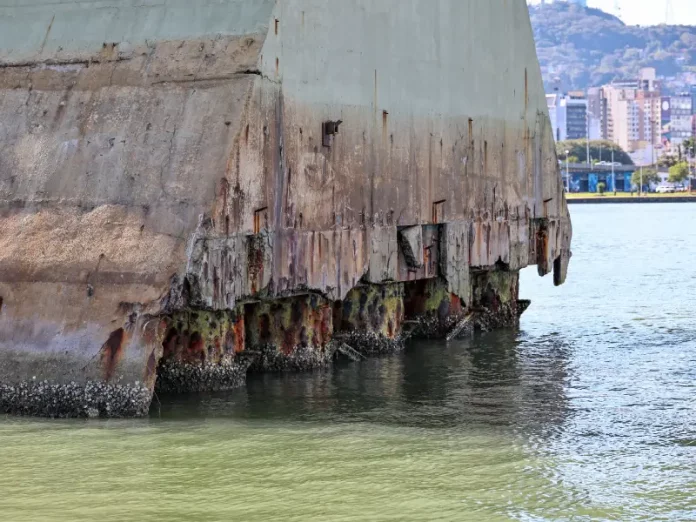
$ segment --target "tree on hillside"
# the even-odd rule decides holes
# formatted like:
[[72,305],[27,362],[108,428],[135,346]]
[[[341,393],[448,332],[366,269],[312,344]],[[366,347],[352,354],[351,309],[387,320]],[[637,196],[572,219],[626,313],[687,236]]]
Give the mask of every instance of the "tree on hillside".
[[[593,162],[601,161],[612,162],[612,149],[614,152],[613,157],[613,161],[626,165],[634,165],[630,157],[621,147],[610,141],[604,140],[590,140],[590,156]],[[566,161],[566,151],[569,151],[569,156],[577,158],[579,163],[587,163],[587,140],[582,139],[580,140],[570,140],[557,142],[556,147],[557,155],[560,160]]]
[[537,46],[537,52],[544,77],[545,86],[549,92],[560,83],[563,90],[584,89],[592,85],[600,85],[622,78],[635,78],[641,67],[655,67],[658,75],[672,77],[684,88],[688,82],[686,74],[696,65],[696,35],[692,27],[672,25],[643,27],[627,25],[618,18],[596,9],[579,7],[570,2],[554,2],[549,4],[530,6],[530,14]]
[[682,184],[689,176],[689,166],[687,162],[682,162],[676,164],[669,169],[669,175],[668,179],[670,183]]
[[642,176],[640,169],[635,171],[632,176],[632,184],[640,189],[641,185],[641,181],[643,187],[649,187],[651,184],[656,185],[660,183],[661,179],[657,171],[654,169],[648,168],[650,169],[643,169]]

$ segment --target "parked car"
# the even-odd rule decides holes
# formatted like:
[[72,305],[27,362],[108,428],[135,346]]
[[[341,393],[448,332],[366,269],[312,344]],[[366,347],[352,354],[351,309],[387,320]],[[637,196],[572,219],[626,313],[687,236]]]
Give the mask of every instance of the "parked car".
[[665,185],[661,185],[656,188],[656,193],[662,194],[671,193],[675,193],[676,191],[675,187]]

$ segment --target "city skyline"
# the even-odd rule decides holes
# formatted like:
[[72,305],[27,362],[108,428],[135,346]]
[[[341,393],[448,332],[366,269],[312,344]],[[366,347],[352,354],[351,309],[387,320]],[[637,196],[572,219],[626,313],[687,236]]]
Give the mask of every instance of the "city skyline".
[[[616,4],[620,9],[620,17],[626,23],[632,25],[658,25],[666,22],[670,24],[683,25],[696,25],[696,2],[692,0],[671,0],[672,7],[669,20],[666,20],[667,12],[667,0],[588,0],[588,6],[598,8],[609,13],[616,14]],[[531,0],[527,3],[539,4],[541,0]]]

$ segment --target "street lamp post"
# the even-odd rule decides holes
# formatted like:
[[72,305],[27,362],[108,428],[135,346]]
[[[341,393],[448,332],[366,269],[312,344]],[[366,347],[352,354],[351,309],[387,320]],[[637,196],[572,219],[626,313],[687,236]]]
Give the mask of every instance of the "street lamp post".
[[586,133],[587,138],[586,145],[587,146],[586,153],[587,166],[589,168],[591,164],[590,149],[590,114],[589,110],[586,110],[586,125],[587,135]]
[[[652,118],[649,119],[650,124],[651,142],[651,167],[657,171],[656,165],[655,152],[655,129],[656,121]],[[641,196],[642,194],[642,167],[641,169]]]
[[650,120],[651,134],[651,150],[652,158],[651,156],[652,163],[651,167],[655,168],[656,167],[655,162],[656,164],[655,157],[655,128],[656,122],[655,120],[651,118]]
[[567,150],[565,151],[566,157],[566,182],[567,186],[566,191],[569,195],[570,191],[570,187],[569,166],[569,156],[570,152],[571,151]]
[[691,160],[689,163],[689,195],[691,192],[691,185],[694,175],[692,172],[692,168],[696,167],[695,166],[694,157],[694,152],[696,152],[692,146],[687,152],[691,151],[690,152]]
[[612,152],[611,150],[612,156],[611,162],[612,164],[612,184],[613,190],[616,194],[615,174],[614,159],[614,148],[612,145]]

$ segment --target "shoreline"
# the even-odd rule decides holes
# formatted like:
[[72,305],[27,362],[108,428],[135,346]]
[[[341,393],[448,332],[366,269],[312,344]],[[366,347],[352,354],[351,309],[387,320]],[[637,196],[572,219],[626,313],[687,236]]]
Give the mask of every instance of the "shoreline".
[[639,196],[629,197],[620,197],[616,196],[606,197],[595,196],[584,198],[566,198],[567,204],[609,204],[613,203],[620,204],[632,204],[655,203],[696,203],[696,196],[673,196],[669,197],[657,196],[637,197]]

